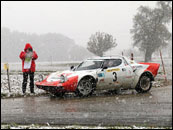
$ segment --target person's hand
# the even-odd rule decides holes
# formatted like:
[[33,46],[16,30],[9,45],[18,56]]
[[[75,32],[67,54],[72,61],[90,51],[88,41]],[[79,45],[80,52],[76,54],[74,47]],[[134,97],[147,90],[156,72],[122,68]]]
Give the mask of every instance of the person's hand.
[[33,54],[33,53],[29,51],[29,52],[26,53],[26,58],[32,58]]
[[34,54],[32,52],[32,60],[34,58]]

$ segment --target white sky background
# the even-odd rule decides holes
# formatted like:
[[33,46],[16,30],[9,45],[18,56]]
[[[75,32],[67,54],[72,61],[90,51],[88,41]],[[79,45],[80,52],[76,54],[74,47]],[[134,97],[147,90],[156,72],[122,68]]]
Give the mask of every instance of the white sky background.
[[141,5],[146,5],[151,7],[155,6],[156,2],[150,1],[90,1],[92,2],[87,1],[83,2],[71,1],[63,1],[57,2],[53,1],[49,2],[48,1],[36,2],[32,1],[30,2],[22,1],[24,2],[17,1],[19,2],[7,2],[3,1],[5,2],[1,2],[1,27],[8,27],[12,30],[17,30],[23,32],[42,34],[43,33],[54,32],[63,34],[75,40],[76,44],[86,47],[89,37],[97,31],[101,31],[112,34],[117,40],[118,46],[115,48],[120,49],[125,49],[129,48],[132,43],[132,37],[130,33],[130,28],[131,30],[133,24],[132,20],[137,11],[137,8]]

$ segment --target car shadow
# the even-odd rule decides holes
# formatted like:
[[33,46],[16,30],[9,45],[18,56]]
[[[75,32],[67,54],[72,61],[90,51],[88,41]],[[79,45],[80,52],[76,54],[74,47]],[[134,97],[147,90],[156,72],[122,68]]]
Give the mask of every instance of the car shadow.
[[78,97],[80,96],[75,95],[75,93],[66,93],[62,96],[56,96],[51,94],[47,95],[51,98],[49,99],[56,100],[66,100],[71,99],[69,100],[74,99],[86,99],[93,98],[110,97],[114,96],[117,97],[115,96],[120,97],[129,97],[129,96],[131,97],[136,96],[134,97],[140,96],[138,97],[145,96],[149,96],[153,95],[149,92],[145,93],[138,93],[133,89],[128,89],[119,91],[115,90],[109,90],[95,91],[92,95],[88,96]]

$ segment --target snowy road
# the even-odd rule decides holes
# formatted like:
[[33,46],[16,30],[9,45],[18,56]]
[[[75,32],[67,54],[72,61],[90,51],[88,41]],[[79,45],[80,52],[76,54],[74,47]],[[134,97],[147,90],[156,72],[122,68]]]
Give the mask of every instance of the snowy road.
[[51,98],[46,96],[38,97],[32,97],[8,99],[1,99],[1,124],[7,123],[28,124],[44,124],[48,123],[54,125],[54,124],[63,125],[98,125],[131,125],[154,126],[172,126],[172,85],[166,87],[154,88],[149,93],[143,94],[138,94],[130,93],[118,95],[115,94],[111,95],[107,95],[93,96],[88,98],[84,98],[80,99],[75,97],[71,98],[68,97],[63,99],[55,98]]

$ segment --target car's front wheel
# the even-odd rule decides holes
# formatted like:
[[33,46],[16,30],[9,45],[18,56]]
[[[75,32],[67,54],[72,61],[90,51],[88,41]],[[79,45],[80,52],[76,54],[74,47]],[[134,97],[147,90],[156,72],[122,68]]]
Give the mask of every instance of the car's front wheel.
[[152,81],[150,77],[151,76],[146,75],[142,75],[140,78],[139,82],[138,83],[138,84],[135,89],[136,89],[137,92],[142,93],[148,92],[150,90],[152,86]]
[[86,77],[82,79],[81,80],[78,85],[76,91],[77,96],[81,96],[79,97],[84,96],[85,97],[91,95],[93,92],[95,88],[95,80],[93,78],[89,77]]

